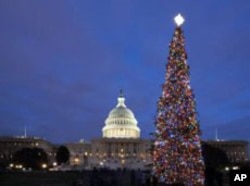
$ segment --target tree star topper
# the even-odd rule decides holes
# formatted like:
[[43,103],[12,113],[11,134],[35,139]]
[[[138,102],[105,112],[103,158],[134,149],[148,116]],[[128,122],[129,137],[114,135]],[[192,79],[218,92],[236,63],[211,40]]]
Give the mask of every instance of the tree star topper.
[[176,26],[180,26],[184,23],[185,19],[180,15],[182,14],[178,14],[174,19],[176,24],[178,25]]

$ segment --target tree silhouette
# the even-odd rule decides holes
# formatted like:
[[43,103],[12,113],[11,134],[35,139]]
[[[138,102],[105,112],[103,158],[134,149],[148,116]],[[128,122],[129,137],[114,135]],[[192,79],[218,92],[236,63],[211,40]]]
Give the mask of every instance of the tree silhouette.
[[48,158],[47,154],[43,149],[39,148],[24,148],[18,151],[14,154],[13,160],[15,164],[19,164],[26,168],[31,168],[37,170],[42,169],[42,165],[44,164],[48,164]]
[[63,163],[67,163],[69,160],[70,154],[68,148],[64,146],[60,146],[57,151],[56,158],[58,165],[62,164]]

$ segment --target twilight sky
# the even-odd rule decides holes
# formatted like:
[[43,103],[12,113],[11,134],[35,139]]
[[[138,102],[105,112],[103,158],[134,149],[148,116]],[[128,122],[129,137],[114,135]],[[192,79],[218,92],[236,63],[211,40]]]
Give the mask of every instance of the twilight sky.
[[156,114],[156,103],[161,93],[161,85],[165,79],[165,66],[168,53],[168,44],[172,37],[175,26],[172,18],[179,12],[184,15],[186,20],[183,26],[185,36],[191,75],[191,85],[196,96],[197,106],[203,139],[214,139],[215,128],[218,128],[219,138],[226,139],[239,139],[250,140],[250,0],[219,0],[190,1],[174,0],[107,0],[103,1],[93,0],[89,1],[79,0],[72,1],[60,0],[26,0],[20,1],[0,0],[0,136],[7,135],[22,135],[24,126],[28,126],[28,134],[32,136],[38,136],[56,143],[72,141],[77,141],[82,138],[89,140],[94,137],[100,137],[104,121],[110,111],[116,104],[120,89],[123,88],[126,99],[126,105],[134,112],[142,132],[142,137],[148,138],[150,132],[154,131],[154,118]]

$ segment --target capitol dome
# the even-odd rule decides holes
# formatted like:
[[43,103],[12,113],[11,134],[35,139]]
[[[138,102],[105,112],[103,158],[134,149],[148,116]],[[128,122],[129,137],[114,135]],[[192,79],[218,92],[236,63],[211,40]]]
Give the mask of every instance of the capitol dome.
[[125,99],[121,90],[119,98],[118,96],[118,102],[115,108],[111,110],[106,120],[105,121],[105,125],[102,130],[103,132],[103,137],[106,138],[139,138],[140,136],[140,130],[137,125],[137,121],[132,111],[126,107],[125,103]]

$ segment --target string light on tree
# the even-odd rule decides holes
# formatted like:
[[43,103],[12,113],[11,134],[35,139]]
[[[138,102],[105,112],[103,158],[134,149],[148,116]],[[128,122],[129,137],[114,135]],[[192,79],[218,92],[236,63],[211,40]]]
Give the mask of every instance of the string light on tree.
[[157,109],[157,113],[155,121],[155,136],[152,154],[153,160],[153,174],[157,177],[159,181],[168,184],[182,184],[188,186],[204,186],[204,163],[201,152],[200,130],[198,121],[196,117],[197,113],[195,107],[195,98],[192,90],[190,86],[189,69],[187,62],[187,54],[185,48],[185,40],[181,26],[184,22],[184,18],[180,14],[175,17],[175,21],[177,26],[174,33],[172,41],[170,42],[168,62],[166,66],[166,75],[164,84],[162,86],[162,94],[158,100]]

